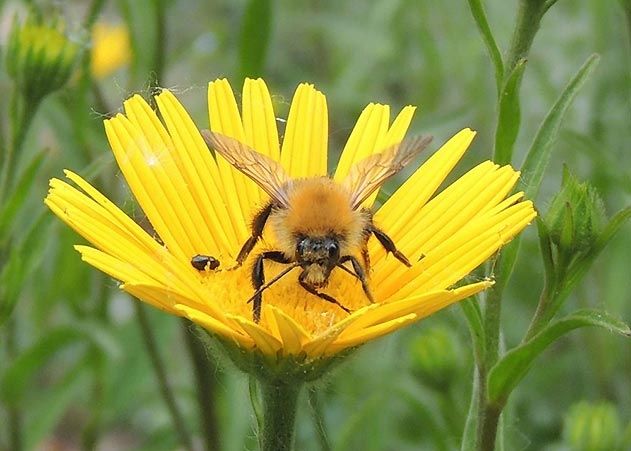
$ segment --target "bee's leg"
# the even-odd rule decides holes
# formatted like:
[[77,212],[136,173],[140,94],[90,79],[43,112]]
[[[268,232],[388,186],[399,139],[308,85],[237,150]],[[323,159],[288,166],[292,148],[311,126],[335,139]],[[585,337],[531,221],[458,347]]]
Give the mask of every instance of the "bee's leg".
[[[355,277],[361,282],[363,290],[371,303],[374,303],[375,301],[367,281],[366,275],[363,269],[357,259],[354,256],[348,255],[342,257],[339,262],[337,266],[341,268],[349,273]],[[354,272],[349,270],[348,268],[342,265],[347,261],[350,261],[353,267]]]
[[379,229],[372,223],[369,227],[370,232],[375,236],[385,249],[387,251],[393,254],[393,256],[401,262],[408,267],[412,266],[406,256],[397,249],[392,239],[383,231]]
[[324,293],[317,291],[316,288],[311,285],[304,280],[303,276],[303,272],[299,278],[299,282],[302,287],[308,292],[328,302],[335,304],[347,313],[351,314],[351,311],[347,308],[341,304],[333,297]]
[[237,263],[235,267],[236,268],[240,267],[248,256],[261,236],[265,225],[273,209],[273,203],[270,202],[261,210],[256,214],[252,221],[252,228],[251,235],[243,245],[237,256],[236,261]]
[[368,247],[364,246],[361,251],[362,258],[364,263],[365,272],[369,274],[371,266],[370,254],[369,256]]
[[270,260],[279,263],[291,263],[291,260],[286,257],[281,251],[267,251],[260,254],[257,258],[252,268],[252,283],[255,290],[254,294],[247,302],[253,302],[253,318],[254,322],[258,323],[260,319],[261,308],[262,304],[262,291],[264,290],[277,281],[283,276],[298,265],[295,264],[287,268],[266,284],[265,282],[264,267],[264,260]]

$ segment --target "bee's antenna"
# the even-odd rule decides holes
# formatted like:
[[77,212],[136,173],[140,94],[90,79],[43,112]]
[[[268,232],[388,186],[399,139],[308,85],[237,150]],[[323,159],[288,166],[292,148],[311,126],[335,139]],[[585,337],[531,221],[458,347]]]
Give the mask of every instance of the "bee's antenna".
[[298,263],[294,263],[287,267],[268,282],[264,284],[257,290],[254,293],[247,301],[246,304],[251,302],[266,289],[268,288],[288,273],[292,270],[301,265]]

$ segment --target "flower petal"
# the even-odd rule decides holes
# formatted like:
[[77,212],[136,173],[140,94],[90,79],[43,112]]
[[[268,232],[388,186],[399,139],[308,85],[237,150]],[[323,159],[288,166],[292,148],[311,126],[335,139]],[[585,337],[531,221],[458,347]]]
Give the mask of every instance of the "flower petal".
[[[187,185],[192,204],[196,211],[191,212],[192,217],[197,218],[196,224],[201,236],[212,240],[199,249],[199,254],[232,255],[240,244],[234,227],[227,226],[232,223],[226,204],[227,196],[221,183],[217,165],[201,136],[198,129],[184,108],[170,91],[164,90],[155,98],[168,131],[167,136],[174,149],[173,156],[179,170]],[[126,102],[126,110],[130,119],[146,124],[150,118],[157,128],[166,131],[155,114],[146,102]],[[144,130],[149,128],[148,124],[140,127]]]
[[258,324],[239,316],[228,315],[229,318],[237,322],[247,334],[251,337],[255,344],[261,351],[263,353],[267,355],[276,355],[278,351],[282,349],[282,342],[268,332],[268,331]]
[[416,314],[419,320],[431,314],[456,302],[467,298],[493,285],[492,281],[483,281],[476,283],[467,285],[451,290],[443,290],[417,294],[397,301],[381,304],[379,308],[371,311],[363,316],[348,327],[344,331],[340,336],[341,339],[348,334],[352,334],[362,329],[392,320],[412,313]]
[[244,142],[257,151],[278,161],[280,156],[278,133],[274,111],[270,94],[266,85],[262,79],[252,79],[246,78],[243,89],[242,108],[243,119],[245,138]]
[[363,344],[399,329],[417,320],[417,315],[411,312],[410,314],[370,327],[362,329],[342,339],[339,339],[332,343],[325,349],[324,354],[331,355],[346,349]]
[[281,153],[281,164],[292,178],[301,178],[319,176],[323,176],[327,174],[328,115],[326,99],[324,95],[310,84],[303,83],[299,85],[293,97],[287,122],[286,130]]
[[273,324],[273,330],[275,330],[283,345],[283,353],[297,355],[302,351],[303,345],[310,340],[309,334],[292,318],[279,309],[271,305],[265,305],[263,310],[264,316],[267,312],[266,318],[268,322]]
[[[216,156],[220,179],[226,196],[225,202],[229,211],[231,222],[237,233],[238,241],[243,242],[249,234],[247,225],[253,211],[260,197],[258,186],[246,176],[235,169],[222,156]],[[232,88],[226,79],[220,79],[208,84],[208,106],[211,130],[244,142],[245,138],[245,133]]]
[[496,214],[482,215],[433,249],[422,259],[411,268],[399,273],[394,271],[390,279],[384,280],[377,288],[377,296],[381,299],[386,299],[392,297],[399,299],[409,296],[416,292],[432,291],[446,288],[461,279],[487,259],[532,221],[536,214],[531,202],[527,201],[512,206]]
[[386,231],[392,237],[398,236],[412,225],[418,212],[427,202],[443,182],[467,149],[475,134],[471,129],[464,129],[455,135],[427,160],[385,203],[375,214],[375,222]]
[[341,154],[340,159],[335,172],[334,180],[341,182],[349,173],[351,168],[358,162],[380,149],[375,147],[387,132],[389,120],[389,105],[375,104],[372,103],[365,107],[357,121]]
[[254,347],[255,343],[249,335],[239,333],[232,328],[227,327],[222,323],[211,316],[194,308],[192,308],[185,302],[183,303],[177,303],[174,305],[174,309],[187,318],[211,332],[221,336],[233,339],[236,343],[245,348],[250,349]]
[[[333,179],[341,183],[354,165],[372,154],[383,151],[389,147],[402,141],[408,128],[416,107],[406,106],[397,116],[390,128],[388,128],[389,118],[389,106],[378,104],[369,104],[363,111],[352,132],[343,151]],[[363,206],[370,207],[378,195],[378,189],[364,201]]]
[[167,147],[157,148],[150,145],[143,131],[133,124],[124,116],[120,114],[114,118],[105,121],[105,129],[117,162],[138,202],[156,231],[171,252],[183,259],[188,259],[198,253],[197,249],[204,244],[188,212],[191,207],[190,199],[180,196],[187,188],[178,171]]

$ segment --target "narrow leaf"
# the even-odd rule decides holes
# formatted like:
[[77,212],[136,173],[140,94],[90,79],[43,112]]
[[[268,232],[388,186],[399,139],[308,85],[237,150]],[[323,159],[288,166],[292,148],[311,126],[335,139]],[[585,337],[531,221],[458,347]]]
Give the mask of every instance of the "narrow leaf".
[[526,59],[521,59],[509,75],[503,87],[499,100],[499,107],[498,120],[495,138],[495,144],[494,161],[499,164],[510,164],[512,159],[513,149],[520,127],[520,100],[519,96],[521,81],[526,65]]
[[491,30],[481,0],[468,0],[469,5],[472,15],[481,34],[494,67],[497,92],[498,96],[500,95],[503,78],[503,73],[504,69],[501,54]]
[[552,343],[565,334],[575,329],[585,327],[599,327],[626,336],[631,336],[631,330],[627,324],[615,318],[606,312],[592,309],[586,309],[577,311],[549,325],[527,342],[509,351],[492,369],[489,375],[488,386],[488,396],[492,402],[503,404],[511,392],[527,373],[535,358],[539,355]]
[[6,201],[5,205],[1,206],[0,215],[0,240],[6,239],[9,226],[12,222],[20,208],[24,203],[25,198],[31,191],[31,187],[41,165],[43,158],[46,154],[42,151],[35,154],[31,161],[19,178],[17,186],[12,190],[12,194]]
[[528,198],[535,199],[537,195],[557,137],[563,118],[576,95],[596,66],[599,60],[599,56],[595,54],[589,57],[584,64],[570,81],[548,113],[541,125],[528,152],[522,167],[521,188],[525,191]]
[[273,7],[272,0],[249,0],[246,6],[241,27],[240,38],[239,56],[240,72],[241,79],[248,77],[255,78],[261,76],[263,73],[271,32]]

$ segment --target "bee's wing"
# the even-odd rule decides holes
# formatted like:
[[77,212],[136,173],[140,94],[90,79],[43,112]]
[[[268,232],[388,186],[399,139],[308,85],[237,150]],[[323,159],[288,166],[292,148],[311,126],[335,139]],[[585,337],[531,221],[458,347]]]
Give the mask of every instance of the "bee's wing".
[[253,149],[237,140],[224,135],[206,130],[202,130],[201,133],[208,147],[214,150],[220,154],[232,165],[251,179],[271,197],[276,202],[286,208],[289,204],[287,189],[290,183],[290,178],[279,163]]
[[406,165],[431,142],[432,137],[425,135],[419,135],[405,140],[386,149],[380,153],[374,154],[362,160],[352,167],[347,177],[343,180],[342,185],[350,194],[351,198],[352,208],[356,208],[389,178],[397,173]]

